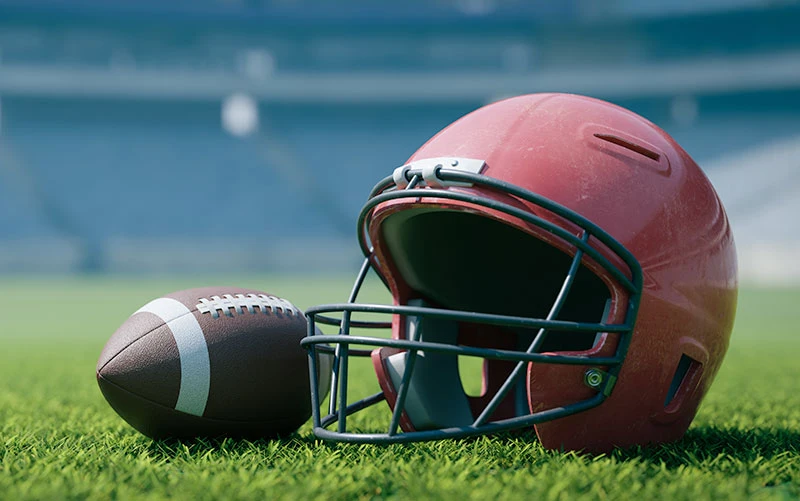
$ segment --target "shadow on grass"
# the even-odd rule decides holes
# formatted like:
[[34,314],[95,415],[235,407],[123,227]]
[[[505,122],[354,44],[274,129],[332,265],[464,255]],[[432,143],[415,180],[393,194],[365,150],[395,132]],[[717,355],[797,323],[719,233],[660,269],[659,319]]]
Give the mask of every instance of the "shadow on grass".
[[684,465],[713,460],[722,456],[732,457],[746,462],[758,458],[770,459],[788,453],[800,454],[800,433],[784,429],[768,428],[757,428],[749,430],[731,429],[721,429],[710,427],[690,429],[682,440],[675,443],[645,447],[636,447],[624,450],[616,450],[609,456],[624,460],[636,458],[652,461],[663,462],[667,468],[676,468]]
[[149,440],[145,447],[154,457],[166,459],[189,455],[194,456],[203,456],[210,453],[227,454],[238,454],[255,450],[266,453],[279,449],[286,451],[294,451],[311,449],[319,440],[312,436],[308,437],[296,433],[289,435],[270,439],[266,438],[255,439],[224,437],[174,438],[154,440]]
[[[623,461],[635,459],[660,463],[671,469],[713,460],[720,457],[728,457],[743,461],[751,461],[757,458],[769,459],[786,454],[800,454],[800,433],[784,429],[766,428],[756,428],[751,430],[704,428],[692,428],[681,441],[673,443],[643,447],[639,446],[611,452],[606,456]],[[154,456],[166,459],[182,456],[203,456],[209,453],[222,454],[239,454],[251,451],[269,454],[278,450],[287,452],[307,450],[317,448],[333,448],[348,447],[348,444],[325,442],[309,434],[295,434],[273,439],[204,438],[153,440],[145,446]],[[538,441],[534,432],[505,433],[492,438],[499,443]],[[373,447],[409,447],[402,444],[384,444]],[[461,440],[468,443],[476,439],[472,438]]]

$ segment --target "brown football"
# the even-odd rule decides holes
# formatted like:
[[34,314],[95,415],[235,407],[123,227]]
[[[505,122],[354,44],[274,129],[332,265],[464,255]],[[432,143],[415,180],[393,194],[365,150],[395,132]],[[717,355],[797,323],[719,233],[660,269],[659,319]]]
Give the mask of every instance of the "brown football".
[[114,410],[135,429],[152,438],[218,436],[269,438],[293,432],[310,417],[309,379],[307,352],[298,344],[306,334],[307,323],[303,313],[288,301],[260,291],[233,287],[210,287],[179,291],[149,302],[126,320],[105,345],[97,364],[96,375],[101,391]]

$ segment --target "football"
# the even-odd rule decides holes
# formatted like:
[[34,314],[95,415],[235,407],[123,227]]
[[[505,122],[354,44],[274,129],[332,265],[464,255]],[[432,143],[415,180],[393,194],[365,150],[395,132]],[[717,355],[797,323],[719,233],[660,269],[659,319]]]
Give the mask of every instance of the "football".
[[[310,417],[309,376],[307,353],[298,343],[306,334],[307,324],[304,314],[289,301],[260,291],[233,287],[210,287],[179,291],[151,301],[131,315],[111,337],[103,349],[96,367],[96,377],[103,395],[114,410],[135,429],[152,438],[215,436],[254,438],[271,438],[293,432]],[[321,373],[326,373],[327,360],[321,360]]]

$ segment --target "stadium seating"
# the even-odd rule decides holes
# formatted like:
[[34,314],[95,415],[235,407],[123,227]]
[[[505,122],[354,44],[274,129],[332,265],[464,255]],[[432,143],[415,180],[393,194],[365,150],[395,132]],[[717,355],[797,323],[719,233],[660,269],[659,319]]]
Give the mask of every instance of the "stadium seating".
[[[349,0],[332,7],[322,0],[221,2],[217,0],[157,2],[79,0],[68,5],[44,0],[0,0],[0,46],[4,50],[0,80],[0,272],[22,269],[93,270],[192,270],[213,260],[231,270],[350,266],[359,258],[354,239],[357,214],[369,189],[447,122],[507,93],[551,90],[583,92],[617,102],[664,126],[715,179],[728,163],[718,161],[800,135],[800,33],[795,28],[800,9],[792,6],[756,9],[747,2],[627,1],[609,3],[601,13],[585,2],[449,1],[388,4]],[[259,129],[247,137],[234,137],[221,127],[221,102],[236,92],[250,92],[258,103]],[[754,165],[761,177],[770,178],[770,165]],[[741,217],[734,206],[730,214],[735,226]]]

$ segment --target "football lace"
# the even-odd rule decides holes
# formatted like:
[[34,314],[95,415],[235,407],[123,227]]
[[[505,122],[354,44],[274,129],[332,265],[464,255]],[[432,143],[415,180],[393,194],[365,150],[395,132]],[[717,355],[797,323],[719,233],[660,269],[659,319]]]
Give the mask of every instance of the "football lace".
[[277,297],[264,294],[237,294],[236,295],[226,294],[219,296],[215,295],[210,298],[200,298],[196,308],[203,314],[210,313],[213,318],[220,318],[220,312],[226,316],[233,317],[235,313],[240,315],[248,312],[252,314],[256,313],[257,308],[263,313],[275,312],[279,311],[288,315],[295,315],[299,313],[299,310],[287,300]]

